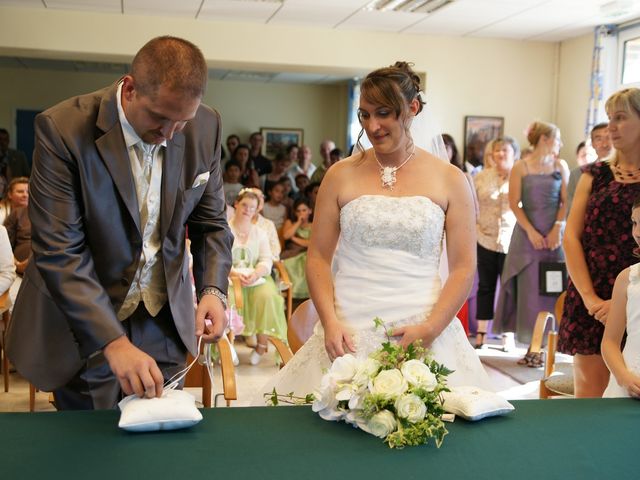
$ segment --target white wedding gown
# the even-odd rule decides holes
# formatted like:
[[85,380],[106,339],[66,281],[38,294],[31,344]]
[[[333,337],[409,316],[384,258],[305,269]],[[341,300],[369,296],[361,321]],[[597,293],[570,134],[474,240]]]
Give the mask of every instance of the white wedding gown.
[[[335,309],[338,318],[353,330],[357,356],[366,356],[380,347],[385,338],[383,330],[375,328],[373,319],[379,316],[390,329],[394,326],[420,323],[426,318],[439,296],[441,288],[439,271],[445,215],[439,206],[425,196],[395,197],[379,195],[366,195],[354,199],[343,207],[340,213],[341,234],[333,264]],[[331,364],[325,349],[322,327],[318,324],[314,334],[295,355],[291,361],[262,388],[253,403],[265,405],[261,394],[271,392],[275,386],[279,394],[294,393],[303,396],[317,389],[323,374]],[[448,377],[449,386],[473,385],[489,390],[493,390],[487,376],[458,319],[454,318],[450,324],[432,344],[430,348],[436,360],[455,372]]]

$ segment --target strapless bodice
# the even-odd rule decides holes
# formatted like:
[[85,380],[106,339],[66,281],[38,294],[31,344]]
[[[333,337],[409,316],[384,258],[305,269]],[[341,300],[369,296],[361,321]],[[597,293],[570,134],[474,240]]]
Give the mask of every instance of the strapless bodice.
[[353,326],[370,326],[374,317],[379,316],[388,323],[419,314],[427,314],[439,296],[441,283],[438,270],[441,253],[445,214],[439,206],[425,196],[395,197],[377,195],[365,195],[352,200],[341,209],[340,218],[341,233],[334,261],[334,293],[337,316]]

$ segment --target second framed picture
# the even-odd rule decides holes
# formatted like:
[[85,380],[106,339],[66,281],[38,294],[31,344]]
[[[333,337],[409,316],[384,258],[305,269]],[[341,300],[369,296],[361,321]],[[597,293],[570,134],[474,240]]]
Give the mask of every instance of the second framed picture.
[[465,132],[464,161],[470,163],[474,166],[482,165],[483,160],[484,150],[487,143],[495,138],[503,136],[504,130],[504,118],[491,116],[465,116]]
[[287,128],[279,128],[263,127],[259,130],[263,138],[262,151],[262,155],[272,158],[280,151],[284,152],[289,145],[296,145],[301,146],[303,143],[303,137],[304,133],[303,129]]

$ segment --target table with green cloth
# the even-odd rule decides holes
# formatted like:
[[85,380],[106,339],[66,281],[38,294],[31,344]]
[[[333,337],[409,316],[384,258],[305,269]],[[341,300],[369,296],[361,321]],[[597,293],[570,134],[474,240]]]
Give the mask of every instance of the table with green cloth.
[[569,399],[565,400],[525,400],[512,402],[516,409],[508,415],[470,423],[460,418],[447,425],[449,432],[440,450],[433,444],[396,450],[389,449],[381,440],[345,424],[323,421],[308,407],[223,408],[203,409],[204,420],[194,427],[183,430],[146,433],[129,433],[118,429],[119,411],[0,413],[0,479],[11,479],[150,479],[315,479],[503,479],[592,478],[607,479],[640,478],[640,402],[630,399]]

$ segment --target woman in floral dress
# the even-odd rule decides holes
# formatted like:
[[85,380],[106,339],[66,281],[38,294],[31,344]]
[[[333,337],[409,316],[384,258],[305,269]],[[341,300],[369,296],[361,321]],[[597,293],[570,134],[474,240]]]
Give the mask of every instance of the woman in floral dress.
[[606,109],[610,121],[609,130],[614,149],[609,159],[586,165],[580,178],[568,220],[564,244],[570,278],[559,333],[558,351],[574,356],[574,380],[576,397],[601,397],[609,381],[609,372],[601,356],[600,346],[608,314],[613,286],[617,275],[636,261],[633,255],[634,242],[631,236],[631,208],[634,200],[640,193],[640,90],[635,87],[617,92],[607,100]]

